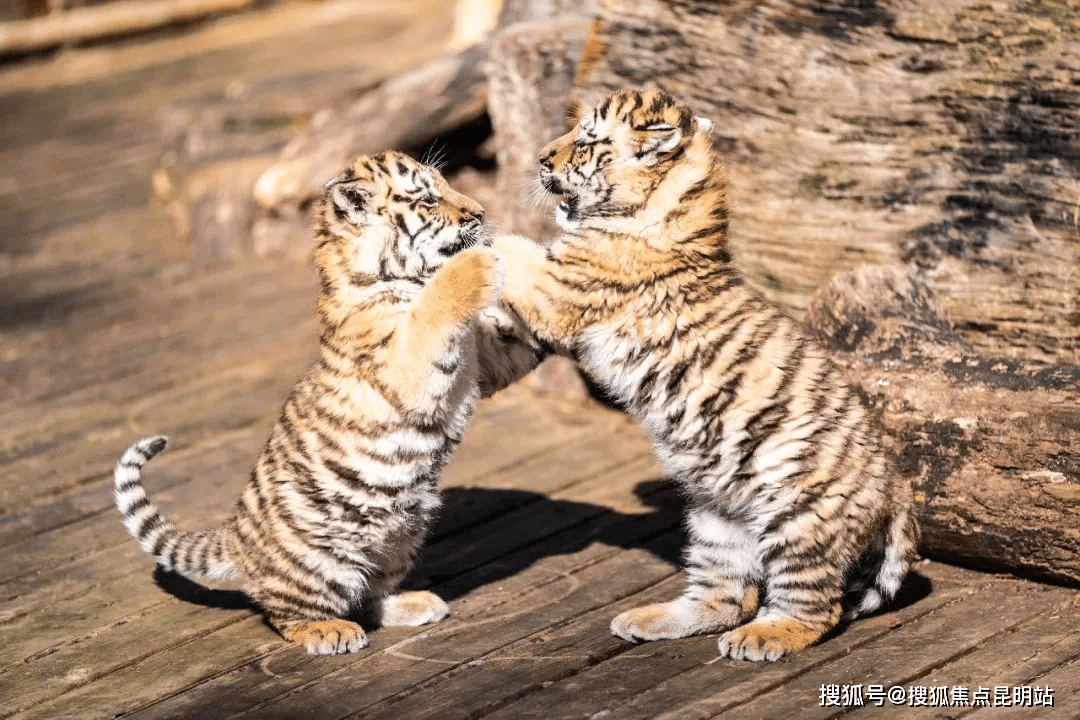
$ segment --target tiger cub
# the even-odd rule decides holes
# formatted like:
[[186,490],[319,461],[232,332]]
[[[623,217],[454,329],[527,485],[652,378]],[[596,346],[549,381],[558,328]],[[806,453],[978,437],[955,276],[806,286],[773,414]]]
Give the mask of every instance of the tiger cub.
[[504,302],[523,318],[540,340],[574,356],[587,375],[626,406],[648,431],[667,473],[681,485],[689,499],[685,592],[677,600],[633,609],[614,618],[611,631],[627,640],[650,640],[720,632],[719,653],[735,659],[772,660],[807,647],[839,623],[846,589],[856,598],[850,616],[872,612],[895,595],[916,552],[917,532],[910,485],[887,471],[875,422],[816,340],[747,285],[732,262],[728,244],[729,208],[724,171],[710,141],[711,124],[663,91],[620,90],[606,97],[567,134],[545,147],[539,156],[541,184],[563,198],[555,213],[562,232],[548,249],[518,236],[497,237],[492,245],[507,259]]
[[538,351],[514,320],[495,306],[502,282],[501,261],[489,247],[480,204],[452,190],[437,171],[395,151],[358,159],[326,188],[320,209],[314,256],[319,275],[320,356],[289,396],[232,517],[222,527],[200,532],[184,532],[165,519],[148,499],[140,481],[140,468],[167,445],[164,437],[146,438],[127,450],[115,470],[114,497],[126,528],[163,568],[194,578],[219,579],[239,576],[274,628],[315,655],[356,652],[368,643],[361,625],[349,619],[351,611],[366,610],[382,625],[422,625],[447,616],[447,603],[429,591],[394,593],[414,562],[440,500],[436,485],[441,470],[462,438],[477,400],[514,381],[538,364]]

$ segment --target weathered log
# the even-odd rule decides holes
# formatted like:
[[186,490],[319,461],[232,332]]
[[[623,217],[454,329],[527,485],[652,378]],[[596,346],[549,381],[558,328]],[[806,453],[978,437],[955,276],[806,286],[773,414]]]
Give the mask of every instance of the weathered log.
[[453,27],[447,49],[451,51],[463,50],[479,42],[498,24],[499,16],[502,10],[502,0],[457,0],[454,5],[453,12]]
[[178,232],[191,246],[193,258],[208,263],[255,254],[279,254],[291,244],[306,249],[306,242],[290,243],[293,237],[308,237],[308,218],[278,219],[274,231],[288,225],[290,233],[270,233],[267,221],[257,226],[251,190],[258,178],[275,162],[282,148],[301,130],[319,122],[319,110],[340,97],[362,92],[375,85],[369,74],[348,69],[309,75],[279,78],[250,85],[234,83],[224,93],[169,105],[161,110],[165,157],[152,179],[156,199],[168,206]]
[[492,41],[487,73],[489,79],[488,108],[494,133],[499,194],[502,205],[497,212],[505,231],[523,234],[543,242],[556,232],[551,204],[542,202],[547,195],[541,191],[536,180],[537,156],[543,145],[566,131],[571,110],[569,104],[575,78],[590,30],[589,19],[568,17],[557,21],[517,23],[499,31]]
[[[537,155],[544,144],[566,131],[571,110],[569,104],[574,82],[589,37],[590,19],[579,16],[568,16],[554,20],[515,23],[500,30],[492,39],[488,67],[488,110],[492,123],[497,163],[498,206],[492,208],[504,231],[524,234],[541,242],[551,239],[557,230],[554,223],[552,208],[536,184]],[[567,358],[550,357],[526,381],[538,393],[580,400],[589,397],[589,388],[575,364]],[[575,10],[585,12],[591,9],[591,3],[585,2]]]
[[487,88],[481,65],[487,53],[486,45],[481,44],[443,57],[418,69],[387,81],[331,117],[317,128],[294,139],[284,150],[281,158],[260,177],[254,188],[254,197],[263,210],[289,213],[289,207],[298,207],[316,196],[327,179],[355,155],[373,153],[389,148],[409,149],[419,146],[448,131],[476,120],[485,113]]
[[847,369],[855,386],[868,397],[882,417],[886,444],[898,471],[912,480],[921,510],[922,552],[935,558],[1061,582],[1080,584],[1080,366],[1052,365],[977,354],[949,325],[941,302],[915,274],[895,266],[866,266],[855,272],[840,274],[810,300],[808,318],[811,325],[828,341],[837,362]]
[[10,22],[0,25],[0,56],[18,55],[46,50],[63,45],[81,43],[104,38],[149,30],[173,24],[188,22],[213,15],[246,9],[256,4],[257,0],[125,0],[94,7],[81,7],[32,19]]
[[[390,80],[331,116],[328,122],[298,137],[285,148],[281,159],[260,176],[253,193],[262,211],[261,217],[281,215],[288,217],[316,197],[326,178],[327,168],[337,168],[354,156],[392,148],[409,150],[422,147],[441,135],[475,121],[487,112],[488,88],[486,70],[491,38],[484,34],[481,40],[464,49],[449,53],[429,64]],[[505,0],[498,17],[497,28],[567,14],[569,8],[581,5],[568,0]],[[490,3],[470,3],[483,18],[490,12]],[[470,36],[458,28],[452,38],[452,44]]]
[[939,294],[962,337],[981,353],[1067,364],[1080,363],[1080,84],[1080,4],[1064,0],[1007,3],[976,0],[780,0],[764,3],[699,0],[602,0],[596,41],[605,51],[584,74],[577,92],[583,97],[627,85],[661,84],[715,121],[717,141],[726,152],[732,186],[734,245],[741,263],[769,296],[799,314],[805,310],[810,294],[837,272],[869,262],[897,262],[928,269],[927,282]]

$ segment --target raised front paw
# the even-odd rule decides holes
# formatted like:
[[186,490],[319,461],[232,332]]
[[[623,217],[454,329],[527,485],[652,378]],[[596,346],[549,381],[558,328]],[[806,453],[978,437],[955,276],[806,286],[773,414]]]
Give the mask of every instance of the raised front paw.
[[411,591],[389,596],[378,602],[376,613],[377,620],[381,626],[417,626],[440,621],[449,615],[449,609],[446,603],[438,596],[428,591]]
[[612,633],[628,641],[644,641],[679,638],[694,634],[693,619],[690,615],[690,608],[678,601],[638,607],[615,616],[611,624]]
[[436,276],[436,281],[442,284],[440,290],[451,302],[455,300],[463,304],[467,313],[471,314],[496,303],[500,297],[503,285],[503,270],[501,256],[490,248],[482,247],[475,247],[458,253],[445,263]]
[[519,255],[534,253],[540,251],[541,246],[537,243],[521,235],[497,235],[492,238],[491,247],[511,259]]
[[364,630],[356,623],[339,619],[316,621],[294,621],[283,624],[282,634],[287,638],[303,646],[309,654],[328,655],[356,652],[367,646],[368,642]]
[[735,659],[757,661],[767,660],[774,661],[787,654],[797,652],[810,646],[821,637],[823,633],[791,619],[772,619],[755,621],[724,633],[719,640],[719,651],[721,655]]

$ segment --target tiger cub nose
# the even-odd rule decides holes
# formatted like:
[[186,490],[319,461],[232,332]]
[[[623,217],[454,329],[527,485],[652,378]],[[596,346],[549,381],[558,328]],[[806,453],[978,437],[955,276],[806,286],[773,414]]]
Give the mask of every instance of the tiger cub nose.
[[541,167],[549,172],[553,170],[553,159],[556,153],[554,150],[552,150],[542,154],[539,158],[539,163]]

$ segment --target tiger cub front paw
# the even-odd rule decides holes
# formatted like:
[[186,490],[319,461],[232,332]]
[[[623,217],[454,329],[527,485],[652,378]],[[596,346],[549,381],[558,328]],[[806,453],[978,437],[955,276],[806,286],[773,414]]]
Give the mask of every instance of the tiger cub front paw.
[[446,603],[438,596],[428,591],[408,591],[385,597],[379,601],[376,610],[376,616],[380,626],[386,627],[395,626],[417,626],[440,621],[449,615],[449,609]]
[[327,655],[357,652],[368,645],[368,641],[364,630],[356,623],[341,619],[314,621],[295,621],[284,623],[281,628],[282,634],[288,639],[304,647],[309,654]]
[[475,247],[459,253],[446,262],[437,275],[437,280],[443,285],[442,292],[457,302],[465,313],[470,315],[497,302],[501,294],[503,283],[502,257],[490,248],[482,247]]
[[628,641],[646,641],[681,638],[694,634],[693,622],[693,614],[690,607],[685,603],[674,601],[665,603],[659,603],[635,608],[624,612],[614,618],[611,624],[612,633]]

